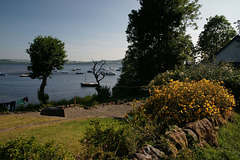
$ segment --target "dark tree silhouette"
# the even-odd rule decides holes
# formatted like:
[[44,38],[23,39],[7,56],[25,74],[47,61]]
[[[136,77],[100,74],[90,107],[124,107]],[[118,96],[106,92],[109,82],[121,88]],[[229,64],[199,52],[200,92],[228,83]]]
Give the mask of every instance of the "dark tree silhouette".
[[[103,67],[106,63],[106,62],[105,60],[97,61],[92,60],[93,64],[93,74],[95,78],[98,85],[99,87],[100,85],[100,81],[103,80],[106,75],[104,71],[103,72]],[[98,66],[99,64],[99,68]]]
[[65,44],[56,38],[54,38],[50,36],[46,36],[42,37],[43,36],[37,36],[33,41],[33,43],[29,43],[30,45],[29,49],[25,51],[29,54],[31,61],[31,65],[28,69],[32,71],[32,75],[31,73],[30,76],[32,79],[38,78],[36,79],[42,79],[42,82],[40,88],[38,92],[38,100],[44,104],[48,102],[49,97],[48,95],[44,93],[45,86],[47,85],[47,79],[51,74],[52,76],[52,71],[55,69],[62,69],[64,64],[67,60],[64,59],[67,57],[66,52],[64,49]]
[[120,88],[123,86],[139,86],[148,84],[157,74],[173,69],[175,66],[180,65],[189,60],[191,56],[193,45],[190,36],[186,34],[186,28],[189,26],[197,27],[193,20],[198,19],[200,5],[197,4],[198,0],[157,0],[139,0],[141,7],[139,10],[133,10],[129,15],[129,23],[126,32],[129,45],[122,63],[123,67],[122,74],[118,83],[115,88]]

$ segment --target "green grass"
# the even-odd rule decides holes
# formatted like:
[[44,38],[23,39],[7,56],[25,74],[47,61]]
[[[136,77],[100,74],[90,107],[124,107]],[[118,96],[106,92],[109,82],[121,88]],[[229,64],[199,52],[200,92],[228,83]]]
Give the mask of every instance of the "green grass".
[[0,130],[6,129],[7,128],[16,127],[20,126],[33,124],[56,120],[60,119],[61,118],[50,117],[46,117],[42,116],[44,117],[27,116],[10,115],[5,115],[7,116],[0,116]]
[[[0,143],[5,143],[18,137],[29,138],[33,136],[35,137],[37,142],[42,143],[44,143],[49,140],[53,140],[58,143],[62,144],[69,149],[70,152],[76,153],[81,149],[81,145],[79,141],[80,140],[84,137],[84,132],[85,134],[86,127],[88,127],[90,122],[92,119],[81,119],[79,120],[74,120],[50,124],[46,124],[38,126],[28,126],[30,127],[16,129],[3,132],[0,132]],[[105,124],[109,124],[116,123],[123,125],[124,123],[111,118],[105,118],[103,119],[99,119],[99,121]]]
[[209,146],[205,148],[195,148],[194,153],[195,159],[214,160],[235,160],[240,159],[240,134],[240,116],[239,114],[235,114],[235,120],[233,123],[229,123],[226,125],[220,128],[218,137],[219,147],[211,147]]

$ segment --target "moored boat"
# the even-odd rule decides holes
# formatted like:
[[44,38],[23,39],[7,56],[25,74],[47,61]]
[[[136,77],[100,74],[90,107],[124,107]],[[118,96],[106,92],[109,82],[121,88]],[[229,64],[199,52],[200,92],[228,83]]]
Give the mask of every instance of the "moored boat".
[[0,76],[7,76],[7,74],[3,72],[0,72]]
[[29,77],[29,74],[21,74],[20,77]]
[[82,72],[76,72],[76,74],[85,74]]
[[96,83],[91,83],[81,82],[81,86],[84,87],[97,87],[99,85]]
[[93,71],[92,70],[88,70],[87,73],[93,73]]
[[70,72],[66,71],[62,71],[62,74],[68,74]]
[[107,74],[105,75],[111,76],[115,76],[116,74],[116,73],[109,71],[105,73]]

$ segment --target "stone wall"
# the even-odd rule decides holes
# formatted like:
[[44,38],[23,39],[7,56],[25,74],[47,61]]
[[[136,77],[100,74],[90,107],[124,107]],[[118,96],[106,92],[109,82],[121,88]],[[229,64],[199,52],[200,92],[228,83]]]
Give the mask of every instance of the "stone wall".
[[[129,159],[136,160],[156,160],[167,159],[172,158],[173,159],[177,158],[178,153],[183,149],[191,151],[189,148],[190,145],[194,143],[199,146],[204,146],[207,144],[213,146],[218,146],[217,135],[219,128],[219,127],[223,125],[229,121],[233,121],[233,112],[228,112],[228,113],[222,116],[207,118],[202,119],[194,122],[189,123],[182,128],[177,127],[174,129],[165,133],[164,137],[165,141],[164,143],[158,145],[158,147],[154,147],[150,145],[145,146],[140,149],[135,153],[131,155],[129,155]],[[166,149],[166,145],[167,143],[167,147]]]

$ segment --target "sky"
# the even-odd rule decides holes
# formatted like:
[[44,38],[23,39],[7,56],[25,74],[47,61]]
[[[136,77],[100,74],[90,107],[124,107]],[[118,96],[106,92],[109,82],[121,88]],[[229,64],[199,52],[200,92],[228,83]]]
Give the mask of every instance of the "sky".
[[[29,55],[25,52],[29,47],[29,43],[33,42],[34,38],[39,35],[56,37],[65,43],[65,49],[68,55],[67,59],[76,61],[105,60],[116,60],[124,58],[128,45],[125,32],[128,24],[128,14],[133,10],[137,10],[140,8],[139,1],[135,0],[2,0],[0,6],[0,59],[29,59]],[[192,35],[192,39],[195,45],[202,30],[203,32],[203,25],[207,23],[206,18],[217,15],[224,15],[234,27],[233,23],[240,19],[240,0],[199,0],[199,4],[203,4],[200,10],[201,14],[201,19],[196,21],[199,27],[198,30],[188,29],[188,34]]]

